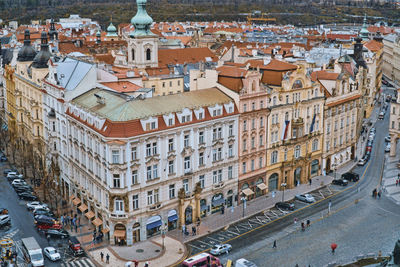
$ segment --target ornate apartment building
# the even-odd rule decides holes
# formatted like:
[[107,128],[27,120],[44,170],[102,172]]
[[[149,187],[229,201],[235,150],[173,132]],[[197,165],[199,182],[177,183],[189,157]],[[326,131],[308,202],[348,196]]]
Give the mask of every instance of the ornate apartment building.
[[[276,69],[274,85],[270,81],[269,85],[270,91],[270,99],[268,105],[270,109],[270,114],[267,127],[268,131],[267,143],[266,174],[268,181],[268,188],[270,192],[282,189],[282,185],[287,188],[292,188],[302,183],[307,183],[311,177],[321,174],[321,164],[323,133],[323,117],[324,95],[319,83],[313,82],[307,70],[301,65],[297,66],[286,63],[270,65]],[[280,72],[284,69],[293,69],[289,71]],[[274,71],[270,67],[269,72]]]
[[100,89],[94,89],[72,100],[68,107],[68,154],[70,165],[68,171],[73,202],[97,226],[105,232],[110,232],[112,243],[122,238],[128,245],[160,233],[162,226],[170,230],[195,221],[199,218],[217,212],[225,205],[229,207],[237,204],[238,154],[238,111],[232,99],[215,87],[186,93],[151,97],[122,94]]
[[399,138],[400,138],[400,98],[399,94],[400,89],[397,89],[397,98],[396,102],[391,102],[390,107],[390,113],[389,130],[389,134],[391,137],[391,141],[390,156],[392,157],[396,156],[397,143]]

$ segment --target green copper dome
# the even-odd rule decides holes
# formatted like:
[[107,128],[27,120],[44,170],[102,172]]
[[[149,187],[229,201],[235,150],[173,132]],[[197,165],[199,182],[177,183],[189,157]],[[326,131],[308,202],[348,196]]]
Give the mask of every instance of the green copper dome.
[[109,37],[116,37],[118,36],[116,27],[112,24],[112,21],[109,26],[107,28],[107,32],[106,36]]
[[137,0],[137,12],[135,16],[131,19],[131,23],[134,27],[135,29],[133,33],[131,33],[131,36],[136,37],[134,36],[139,36],[154,35],[150,30],[150,28],[153,22],[153,20],[148,14],[145,7],[147,2],[147,0]]
[[369,38],[369,32],[367,28],[367,19],[365,14],[364,17],[364,18],[362,27],[360,31],[360,37],[364,40],[368,40]]

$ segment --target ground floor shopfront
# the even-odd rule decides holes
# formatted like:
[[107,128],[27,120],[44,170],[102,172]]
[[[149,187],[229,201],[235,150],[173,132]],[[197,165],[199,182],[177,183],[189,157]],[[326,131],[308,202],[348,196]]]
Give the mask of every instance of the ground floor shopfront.
[[327,154],[323,156],[322,165],[322,174],[327,174],[332,171],[334,171],[355,158],[355,145],[351,145],[335,153],[329,154]]
[[238,201],[240,204],[245,198],[248,202],[249,201],[266,194],[267,192],[268,194],[268,188],[266,184],[266,174],[264,169],[261,170],[261,171],[244,175],[239,176],[238,191],[240,194]]

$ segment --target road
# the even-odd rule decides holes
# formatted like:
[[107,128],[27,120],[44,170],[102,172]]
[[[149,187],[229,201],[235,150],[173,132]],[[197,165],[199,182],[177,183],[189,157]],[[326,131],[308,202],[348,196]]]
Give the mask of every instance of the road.
[[[232,245],[233,249],[230,254],[220,257],[224,263],[229,259],[234,261],[239,258],[245,258],[254,262],[259,266],[304,266],[322,266],[333,262],[344,263],[352,261],[357,255],[371,253],[377,254],[380,250],[384,256],[388,254],[393,250],[395,242],[398,238],[400,213],[400,208],[384,196],[380,199],[372,199],[372,190],[379,185],[384,161],[384,153],[385,143],[384,138],[388,133],[389,112],[386,112],[385,120],[376,121],[377,134],[373,145],[372,156],[368,163],[362,167],[356,167],[353,171],[359,174],[361,179],[358,183],[350,185],[344,190],[294,212],[286,215],[279,219],[263,226],[223,241]],[[305,232],[301,231],[299,223],[294,224],[294,217],[300,221],[311,220],[311,225]],[[331,242],[339,244],[335,254],[331,255],[330,246]],[[328,217],[328,204],[331,200],[331,212]],[[277,240],[277,248],[272,248],[273,240]]]
[[[50,245],[58,249],[64,261],[56,262],[52,262],[45,258],[45,266],[53,267],[58,266],[77,266],[94,267],[95,265],[86,257],[74,259],[67,251],[67,240],[52,239],[48,242],[44,235],[39,234],[34,227],[34,220],[31,212],[26,209],[26,201],[20,200],[7,180],[3,175],[3,170],[9,167],[7,162],[0,162],[0,207],[8,208],[11,219],[11,226],[0,229],[0,239],[6,237],[12,238],[19,246],[21,243],[21,238],[29,237],[33,236],[38,242],[42,249]],[[18,260],[22,263],[22,258],[19,254]]]

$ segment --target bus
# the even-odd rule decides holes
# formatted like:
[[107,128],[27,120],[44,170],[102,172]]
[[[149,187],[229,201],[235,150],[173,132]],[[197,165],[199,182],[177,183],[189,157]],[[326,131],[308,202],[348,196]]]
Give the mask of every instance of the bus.
[[201,253],[201,254],[193,256],[187,259],[182,263],[182,267],[205,267],[209,266],[214,267],[221,267],[223,266],[218,258],[211,255],[212,254],[205,253]]
[[22,244],[25,256],[25,257],[29,263],[30,262],[32,265],[34,267],[44,266],[44,260],[41,247],[39,245],[34,237],[29,237],[27,238],[23,238],[22,240]]

